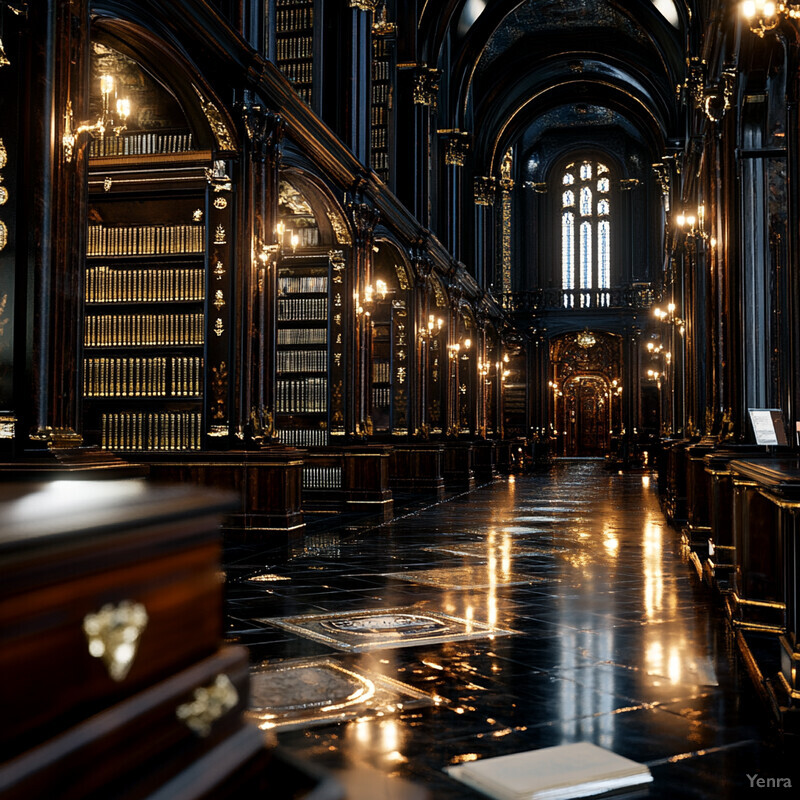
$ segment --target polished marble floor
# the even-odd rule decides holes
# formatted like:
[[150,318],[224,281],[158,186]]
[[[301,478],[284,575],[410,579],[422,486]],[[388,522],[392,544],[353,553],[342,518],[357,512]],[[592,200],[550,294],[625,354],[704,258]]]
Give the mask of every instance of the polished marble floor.
[[[436,700],[419,708],[369,706],[348,721],[277,733],[280,745],[325,768],[365,767],[418,784],[435,800],[480,797],[442,772],[446,765],[565,743],[588,741],[649,765],[655,780],[644,796],[655,798],[791,797],[796,789],[752,789],[750,777],[789,778],[800,787],[800,757],[796,744],[776,738],[737,662],[715,603],[685,560],[676,532],[668,527],[658,505],[653,480],[642,474],[609,474],[598,461],[564,461],[543,474],[504,479],[372,529],[317,527],[288,552],[241,545],[226,549],[229,638],[247,645],[259,670],[295,659],[314,659],[362,675],[384,676]],[[502,630],[506,633],[456,641],[402,641],[395,647],[344,653],[300,631],[271,624],[268,620],[332,614],[355,625],[371,612],[412,608],[419,614],[431,613]]]

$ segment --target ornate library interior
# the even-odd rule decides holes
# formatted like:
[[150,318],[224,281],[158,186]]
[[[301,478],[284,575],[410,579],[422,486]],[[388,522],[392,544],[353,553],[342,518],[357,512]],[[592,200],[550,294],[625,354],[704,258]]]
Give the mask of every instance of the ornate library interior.
[[553,800],[613,792],[656,800],[797,796],[800,769],[800,4],[702,0],[0,0],[0,675],[0,799],[5,800],[479,800]]

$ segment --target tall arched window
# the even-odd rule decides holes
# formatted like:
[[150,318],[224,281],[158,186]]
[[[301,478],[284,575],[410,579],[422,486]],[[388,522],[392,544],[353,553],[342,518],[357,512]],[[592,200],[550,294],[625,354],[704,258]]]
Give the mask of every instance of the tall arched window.
[[[610,301],[609,293],[589,291],[610,288],[610,250],[611,246],[610,223],[611,210],[610,189],[610,172],[606,164],[593,160],[582,160],[568,164],[562,176],[561,217],[562,257],[562,285],[565,307],[588,307],[594,304],[608,305]],[[574,302],[577,295],[579,303]]]

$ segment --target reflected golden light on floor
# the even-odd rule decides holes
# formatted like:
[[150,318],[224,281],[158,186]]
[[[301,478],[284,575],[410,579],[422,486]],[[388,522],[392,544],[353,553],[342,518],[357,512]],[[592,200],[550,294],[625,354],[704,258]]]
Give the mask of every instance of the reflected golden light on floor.
[[642,478],[642,485],[646,488],[650,486],[650,476],[648,475],[643,475]]
[[657,611],[661,611],[663,599],[662,548],[662,528],[651,520],[647,520],[644,531],[644,594],[645,612],[648,618],[652,619]]

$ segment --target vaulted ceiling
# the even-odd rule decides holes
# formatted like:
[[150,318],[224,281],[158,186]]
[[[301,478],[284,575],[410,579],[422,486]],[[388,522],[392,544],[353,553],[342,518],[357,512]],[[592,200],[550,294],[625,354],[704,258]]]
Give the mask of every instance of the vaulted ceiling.
[[683,81],[687,55],[698,27],[698,3],[677,0],[419,0],[416,21],[416,60],[444,68],[439,126],[471,131],[476,162],[488,172],[495,172],[504,152],[512,143],[530,151],[541,141],[568,130],[572,142],[595,142],[604,135],[639,143],[645,156],[659,157],[668,141],[681,133],[675,87]]

